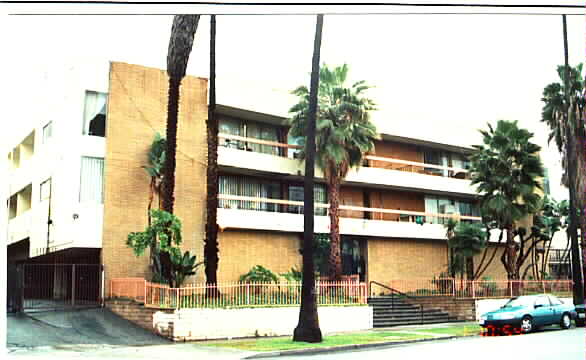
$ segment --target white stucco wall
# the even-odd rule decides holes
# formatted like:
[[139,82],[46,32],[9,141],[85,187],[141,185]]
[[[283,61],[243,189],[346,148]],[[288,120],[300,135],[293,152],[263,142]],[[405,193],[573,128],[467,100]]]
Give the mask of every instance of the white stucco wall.
[[[480,316],[485,313],[496,310],[506,303],[510,299],[506,298],[507,299],[488,299],[476,300],[476,320],[479,320]],[[573,298],[560,298],[564,303],[573,304]]]
[[[9,170],[8,192],[10,196],[29,184],[32,186],[31,209],[9,221],[7,235],[8,244],[30,237],[30,257],[43,254],[48,245],[54,251],[74,247],[86,247],[97,248],[101,247],[102,231],[103,205],[98,203],[79,203],[81,156],[104,157],[105,152],[105,138],[82,135],[85,90],[108,92],[109,78],[109,62],[81,64],[77,67],[66,67],[55,69],[39,84],[44,96],[35,101],[35,107],[44,110],[27,112],[27,116],[32,118],[35,126],[26,131],[26,135],[35,130],[34,153],[29,159],[22,161],[20,168]],[[48,236],[47,234],[48,200],[40,200],[40,184],[50,178],[52,179],[52,209],[51,217],[53,222]],[[43,143],[43,126],[52,121],[52,136],[47,142]],[[24,138],[15,137],[12,144],[8,144],[4,149],[6,154]]]
[[[195,340],[263,336],[291,335],[298,323],[299,307],[276,307],[271,308],[217,309],[180,309],[171,314],[158,312],[153,315],[153,327],[162,332],[172,325],[172,337],[176,340]],[[335,332],[364,330],[372,328],[372,306],[323,306],[318,308],[320,328],[323,334]]]

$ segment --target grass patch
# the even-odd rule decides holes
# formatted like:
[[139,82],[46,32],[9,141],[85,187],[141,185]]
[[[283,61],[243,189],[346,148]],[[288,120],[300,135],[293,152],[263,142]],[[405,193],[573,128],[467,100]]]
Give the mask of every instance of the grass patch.
[[407,334],[399,332],[379,331],[368,331],[370,332],[324,336],[323,342],[319,343],[315,343],[293,342],[290,336],[285,337],[252,339],[208,342],[204,344],[208,346],[225,347],[251,351],[275,351],[327,347],[360,344],[374,343],[424,339],[434,337],[429,335],[415,334]]
[[481,333],[483,328],[478,325],[463,325],[461,326],[453,326],[437,328],[413,329],[414,334],[418,332],[425,333],[429,333],[439,335],[454,336],[458,336],[477,335]]

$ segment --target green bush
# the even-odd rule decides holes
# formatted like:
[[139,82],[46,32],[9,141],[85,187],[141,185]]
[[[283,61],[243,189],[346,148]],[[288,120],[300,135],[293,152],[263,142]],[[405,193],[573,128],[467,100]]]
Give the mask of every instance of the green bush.
[[239,280],[240,282],[257,283],[263,282],[268,283],[272,282],[277,283],[279,282],[277,275],[268,269],[260,265],[255,265],[249,272],[240,276]]

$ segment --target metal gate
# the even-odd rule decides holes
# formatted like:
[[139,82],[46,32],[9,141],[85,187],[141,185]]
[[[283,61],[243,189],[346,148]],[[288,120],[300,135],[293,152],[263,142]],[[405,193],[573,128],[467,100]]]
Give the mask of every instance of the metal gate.
[[101,288],[102,266],[95,264],[21,264],[22,305],[23,311],[54,310],[99,306],[101,302]]
[[7,262],[7,312],[20,312],[22,309],[22,295],[21,297],[22,290],[21,281],[22,275],[19,270],[21,270],[16,264],[12,262]]

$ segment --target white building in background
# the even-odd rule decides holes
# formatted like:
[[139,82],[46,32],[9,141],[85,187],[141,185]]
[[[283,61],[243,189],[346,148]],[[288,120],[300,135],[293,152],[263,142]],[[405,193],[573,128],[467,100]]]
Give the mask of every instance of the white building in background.
[[[11,144],[3,144],[8,167],[7,185],[8,229],[7,233],[8,261],[37,257],[49,253],[56,253],[71,257],[83,256],[89,253],[85,249],[100,249],[102,244],[103,195],[102,187],[105,148],[104,127],[107,110],[108,63],[97,65],[89,65],[48,72],[31,92],[38,95],[31,102],[32,109],[26,109],[25,114],[35,114],[34,126]],[[96,256],[94,261],[100,262]]]

